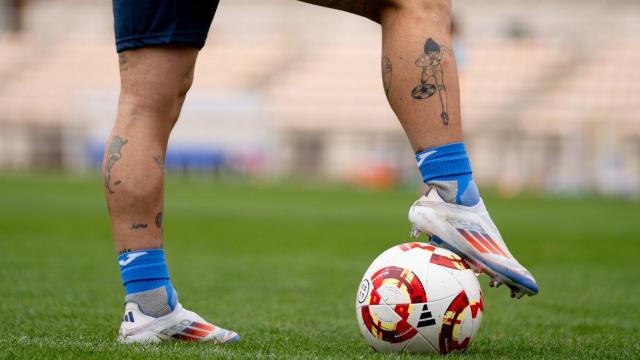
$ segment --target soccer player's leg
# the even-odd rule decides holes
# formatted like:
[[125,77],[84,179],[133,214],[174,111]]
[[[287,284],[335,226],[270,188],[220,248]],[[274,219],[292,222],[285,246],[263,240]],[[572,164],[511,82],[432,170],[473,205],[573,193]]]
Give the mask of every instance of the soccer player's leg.
[[429,186],[428,192],[411,206],[409,214],[414,236],[424,233],[428,234],[433,242],[446,247],[466,258],[479,271],[485,272],[490,276],[492,285],[506,284],[512,289],[512,296],[533,295],[538,292],[538,287],[530,272],[517,262],[506,246],[485,207],[475,184],[462,136],[458,76],[450,37],[451,15],[451,0],[427,0],[405,1],[393,1],[380,13],[383,35],[382,67],[384,87],[391,105],[407,134],[416,155],[416,160],[424,182]]
[[[125,314],[120,329],[118,340],[125,343],[136,342],[157,342],[165,340],[206,341],[221,343],[238,341],[239,337],[236,333],[212,325],[196,314],[183,308],[178,300],[178,295],[170,279],[163,248],[163,198],[164,160],[169,135],[178,118],[181,108],[192,82],[195,62],[204,37],[180,37],[178,42],[175,36],[141,32],[142,26],[135,29],[139,34],[124,36],[118,29],[119,12],[117,4],[126,9],[152,3],[141,0],[114,1],[118,47],[120,60],[121,91],[117,118],[105,150],[103,169],[103,182],[125,293]],[[169,2],[156,3],[155,9],[161,13],[162,5]],[[144,19],[143,12],[138,12],[139,18]],[[180,6],[169,6],[174,10]],[[122,6],[123,2],[131,6]]]
[[126,291],[125,302],[125,315],[120,329],[119,340],[123,342],[155,342],[163,340],[176,340],[230,342],[240,339],[236,333],[211,325],[196,314],[183,308],[178,300],[178,296],[171,282],[162,246],[163,192],[164,160],[169,135],[178,117],[181,107],[192,81],[198,48],[179,46],[137,48],[120,53],[121,93],[117,119],[105,151],[104,166],[104,191],[108,205],[123,283]]
[[487,273],[491,278],[491,285],[505,283],[512,289],[512,296],[533,295],[539,291],[532,274],[517,262],[507,248],[483,203],[474,180],[462,136],[458,76],[450,37],[451,17],[451,0],[399,0],[377,1],[345,0],[341,1],[319,0],[304,0],[319,5],[335,8],[359,14],[382,24],[382,73],[384,90],[391,106],[401,123],[416,154],[416,160],[424,182],[428,185],[428,192],[411,206],[409,216],[415,237],[424,232],[435,243],[446,247],[464,257],[479,271]]

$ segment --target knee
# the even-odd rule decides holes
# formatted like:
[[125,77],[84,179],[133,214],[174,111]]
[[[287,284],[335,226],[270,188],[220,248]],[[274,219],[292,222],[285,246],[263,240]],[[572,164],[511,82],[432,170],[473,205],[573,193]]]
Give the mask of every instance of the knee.
[[195,55],[191,58],[184,56],[182,52],[176,54],[168,51],[172,49],[162,49],[150,48],[139,51],[120,55],[125,57],[124,65],[121,57],[121,81],[120,110],[135,115],[150,115],[154,117],[160,116],[175,122],[185,98],[192,85],[195,60]]
[[180,111],[181,107],[192,84],[193,80],[192,76],[185,76],[181,78],[166,79],[159,75],[158,77],[153,77],[141,76],[132,81],[123,81],[120,96],[120,110],[135,115],[148,115],[152,117],[160,116],[169,120],[176,118]]
[[451,7],[451,0],[386,0],[380,11],[380,17],[382,20],[385,14],[402,15],[405,19],[414,19],[414,21],[424,24],[425,22],[446,29],[450,29],[452,8]]

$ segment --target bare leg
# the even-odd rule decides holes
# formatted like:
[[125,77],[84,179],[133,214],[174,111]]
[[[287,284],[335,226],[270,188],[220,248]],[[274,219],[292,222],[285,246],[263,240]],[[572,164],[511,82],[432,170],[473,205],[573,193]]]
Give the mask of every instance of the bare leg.
[[[387,7],[380,13],[383,35],[382,61],[391,72],[391,76],[385,77],[388,98],[391,106],[398,117],[408,137],[415,152],[443,144],[462,141],[460,113],[458,74],[451,46],[450,32],[451,16],[451,1],[432,0],[434,1],[406,1],[399,5]],[[424,73],[428,74],[426,82],[422,83]]]
[[[196,48],[172,46],[163,46],[124,51],[120,56],[121,92],[118,116],[105,152],[104,167],[104,186],[106,199],[110,210],[113,232],[123,284],[125,289],[125,314],[119,330],[118,340],[127,343],[179,340],[223,343],[239,341],[239,337],[236,333],[211,324],[195,313],[185,310],[179,303],[177,294],[171,282],[163,248],[162,225],[164,161],[169,134],[178,118],[182,106],[193,79],[194,67],[198,52]],[[186,329],[185,324],[194,328]],[[163,317],[164,321],[155,321]]]
[[119,253],[140,249],[156,249],[162,247],[163,178],[164,158],[169,135],[178,117],[187,92],[191,86],[197,53],[197,49],[182,47],[150,47],[126,51],[120,54],[121,92],[117,119],[105,151],[103,172],[104,180],[104,191],[109,210],[116,249]]
[[450,33],[451,21],[451,0],[406,0],[384,1],[344,0],[302,0],[305,2],[355,13],[380,23],[382,27],[382,73],[385,92],[392,108],[402,125],[415,152],[439,145],[462,141],[459,95],[458,73],[452,50]]

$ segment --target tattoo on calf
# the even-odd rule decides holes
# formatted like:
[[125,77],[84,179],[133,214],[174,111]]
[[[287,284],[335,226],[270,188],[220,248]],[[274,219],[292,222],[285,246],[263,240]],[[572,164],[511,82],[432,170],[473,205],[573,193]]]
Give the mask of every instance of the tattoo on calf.
[[449,122],[449,117],[447,107],[447,91],[444,82],[444,75],[441,63],[445,55],[445,51],[452,53],[449,49],[436,43],[432,38],[428,38],[424,45],[424,53],[417,58],[415,65],[422,68],[422,73],[420,83],[412,90],[411,94],[414,99],[420,100],[427,99],[437,93],[441,104],[441,117],[443,124],[447,125]]
[[[111,188],[111,180],[112,176],[111,172],[117,161],[122,158],[121,150],[128,141],[117,136],[114,136],[108,148],[107,153],[107,158],[105,164],[105,174],[104,183],[105,187],[109,194],[113,194],[114,192]],[[115,182],[114,181],[114,185],[118,185],[122,182],[119,180]]]
[[388,99],[391,84],[392,76],[392,66],[391,62],[389,58],[385,56],[383,56],[381,65],[384,90],[387,97]]
[[137,230],[138,229],[145,229],[149,226],[145,223],[139,224],[134,222],[131,227],[131,229]]
[[158,228],[160,228],[162,227],[163,213],[164,212],[158,212],[155,218],[155,223]]
[[132,252],[134,250],[126,248],[118,251],[118,255],[121,255],[128,252]]
[[164,163],[162,155],[160,154],[161,155],[153,156],[154,163],[155,162],[158,166],[162,171],[164,168]]
[[119,55],[118,53],[119,63],[119,67],[122,72],[127,71],[128,69],[128,60],[125,54],[121,53]]

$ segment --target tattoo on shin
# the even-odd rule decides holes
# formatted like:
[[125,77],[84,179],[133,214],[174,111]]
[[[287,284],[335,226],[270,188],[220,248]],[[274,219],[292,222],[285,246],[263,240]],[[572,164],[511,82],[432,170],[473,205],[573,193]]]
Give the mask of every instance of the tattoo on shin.
[[427,99],[437,93],[441,104],[441,117],[443,124],[447,125],[449,122],[449,117],[447,107],[447,92],[444,83],[444,78],[443,69],[441,64],[447,48],[436,43],[432,38],[428,38],[424,45],[424,53],[417,58],[415,65],[422,69],[420,84],[412,90],[411,94],[414,99],[420,100]]
[[[105,173],[104,184],[109,194],[113,194],[114,192],[111,187],[111,181],[112,175],[111,173],[117,161],[121,159],[122,155],[121,153],[122,149],[127,142],[127,140],[119,137],[118,136],[114,136],[108,148],[106,157],[105,168]],[[114,181],[114,185],[118,185],[122,182],[119,180],[115,182]]]
[[158,228],[160,228],[162,227],[163,213],[164,212],[158,212],[155,218],[155,223]]
[[389,58],[383,55],[382,60],[382,66],[381,68],[382,72],[383,84],[385,93],[387,97],[389,96],[390,86],[391,86],[392,74],[392,66],[391,62]]
[[149,226],[145,223],[136,223],[134,222],[131,227],[131,229],[137,230],[138,229],[145,229]]

